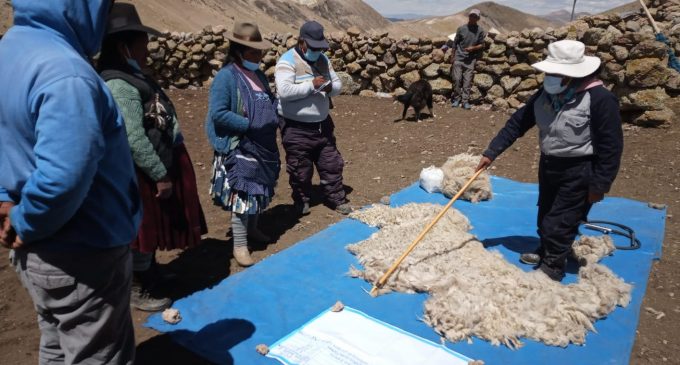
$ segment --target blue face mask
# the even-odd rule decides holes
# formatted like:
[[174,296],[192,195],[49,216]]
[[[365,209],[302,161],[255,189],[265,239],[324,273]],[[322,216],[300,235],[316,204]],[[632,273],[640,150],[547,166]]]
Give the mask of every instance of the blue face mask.
[[305,59],[311,62],[316,62],[320,57],[322,53],[321,51],[313,51],[309,49],[305,52]]
[[126,60],[129,66],[133,68],[133,70],[137,72],[141,72],[141,68],[137,61],[133,59],[128,59],[130,58],[126,59]]
[[248,70],[253,71],[255,71],[259,69],[260,65],[259,63],[256,63],[242,59],[242,66]]
[[555,76],[545,76],[543,86],[545,90],[548,94],[554,95],[559,94],[567,89],[568,85],[562,85],[563,77]]
[[140,66],[138,62],[130,56],[132,55],[126,45],[125,47],[128,55],[127,54],[126,60],[127,64],[135,71],[137,72],[141,72],[142,71]]

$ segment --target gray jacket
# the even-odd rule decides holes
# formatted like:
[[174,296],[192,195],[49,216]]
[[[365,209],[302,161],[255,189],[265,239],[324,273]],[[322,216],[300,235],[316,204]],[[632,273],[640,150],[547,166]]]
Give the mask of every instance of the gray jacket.
[[554,111],[543,90],[539,90],[524,106],[514,113],[492,141],[483,155],[494,160],[518,139],[536,124],[539,129],[540,147],[543,155],[562,157],[575,157],[592,156],[592,174],[589,191],[607,194],[618,172],[623,148],[623,135],[618,98],[601,85],[577,93],[573,99],[565,104],[559,112]]
[[533,106],[537,126],[539,130],[539,139],[541,152],[545,155],[559,157],[580,157],[593,155],[593,150],[590,127],[590,117],[591,98],[588,92],[578,94],[572,101],[565,104],[559,112],[555,111],[546,93],[541,93]]

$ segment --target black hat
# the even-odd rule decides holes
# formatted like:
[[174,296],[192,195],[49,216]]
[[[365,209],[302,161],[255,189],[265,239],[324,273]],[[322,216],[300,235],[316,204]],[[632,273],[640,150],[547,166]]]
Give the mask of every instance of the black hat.
[[106,34],[109,35],[122,32],[131,31],[136,31],[158,36],[161,33],[150,27],[143,25],[134,4],[124,3],[114,3],[109,14]]
[[299,38],[305,40],[308,46],[312,48],[319,49],[328,49],[329,45],[324,36],[324,29],[322,25],[315,21],[307,21],[300,29],[300,33]]

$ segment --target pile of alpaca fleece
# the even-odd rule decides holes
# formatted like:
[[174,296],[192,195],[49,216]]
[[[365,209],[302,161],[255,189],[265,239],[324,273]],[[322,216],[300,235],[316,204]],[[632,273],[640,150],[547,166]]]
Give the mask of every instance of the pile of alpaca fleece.
[[[594,331],[593,323],[611,312],[618,306],[625,306],[629,303],[632,288],[603,265],[592,262],[596,256],[611,253],[608,248],[597,248],[599,244],[606,245],[606,239],[587,239],[587,243],[581,246],[587,264],[579,269],[577,283],[565,285],[553,281],[540,271],[526,272],[507,261],[498,251],[488,250],[468,231],[472,228],[468,219],[456,209],[449,209],[443,217],[404,261],[381,289],[381,294],[393,291],[408,293],[425,292],[431,294],[424,306],[424,321],[442,336],[451,341],[471,340],[472,335],[484,339],[493,344],[517,348],[522,346],[521,338],[529,338],[549,345],[565,347],[570,344],[584,344],[587,331]],[[409,204],[398,208],[377,205],[351,214],[352,218],[381,229],[365,240],[348,246],[348,250],[357,257],[364,269],[350,268],[350,275],[374,284],[443,207],[433,204]]]
[[[452,198],[467,182],[475,173],[481,157],[465,153],[449,157],[441,168],[444,174],[441,188],[441,192],[449,198]],[[484,171],[470,186],[463,194],[461,198],[475,203],[481,201],[490,200],[492,197],[492,193],[489,175]]]

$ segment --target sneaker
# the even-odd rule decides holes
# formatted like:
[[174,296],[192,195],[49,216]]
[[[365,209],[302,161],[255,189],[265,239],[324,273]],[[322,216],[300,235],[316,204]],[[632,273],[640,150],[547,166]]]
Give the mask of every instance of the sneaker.
[[308,202],[295,202],[294,205],[296,212],[300,215],[304,216],[310,214],[310,207]]
[[524,253],[520,255],[520,262],[521,262],[528,265],[537,265],[539,264],[541,260],[541,256],[539,254],[535,253]]
[[537,270],[539,270],[544,273],[551,279],[557,282],[561,282],[565,275],[564,269],[549,266],[545,263],[541,263]]
[[460,102],[459,100],[455,100],[451,103],[451,107],[454,108],[456,108],[460,106]]
[[464,102],[463,108],[466,110],[470,110],[472,108],[471,104],[470,104],[466,102],[465,104]]
[[131,290],[130,305],[135,309],[147,312],[158,312],[169,308],[172,303],[172,299],[165,297],[155,297],[152,292],[141,285],[141,283],[133,281]]
[[335,211],[343,215],[347,215],[351,213],[354,209],[351,207],[349,203],[346,203],[336,206]]
[[233,252],[233,256],[236,261],[239,265],[243,267],[247,267],[251,266],[255,263],[250,254],[248,247],[234,247]]

